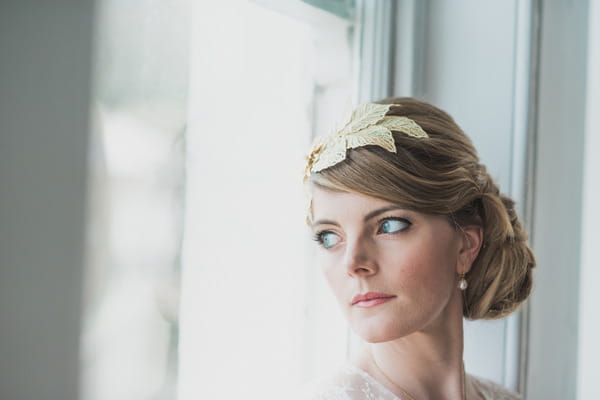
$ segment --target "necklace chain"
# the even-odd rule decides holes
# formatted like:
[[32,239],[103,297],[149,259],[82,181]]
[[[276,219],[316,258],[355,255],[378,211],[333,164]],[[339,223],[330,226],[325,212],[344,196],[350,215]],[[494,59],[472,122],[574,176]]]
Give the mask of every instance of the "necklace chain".
[[[372,362],[377,370],[388,382],[399,390],[402,394],[404,396],[408,398],[408,400],[415,400],[413,396],[411,395],[404,389],[387,376],[379,366],[376,361],[371,350],[369,353]],[[465,382],[466,380],[465,375],[464,362],[462,362],[462,400],[466,400],[466,389]]]

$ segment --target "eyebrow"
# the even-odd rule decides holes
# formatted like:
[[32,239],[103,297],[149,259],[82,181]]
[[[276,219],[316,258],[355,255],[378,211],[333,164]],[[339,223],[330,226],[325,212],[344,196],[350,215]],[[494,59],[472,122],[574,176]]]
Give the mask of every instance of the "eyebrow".
[[367,214],[364,218],[364,222],[367,222],[368,220],[373,218],[386,212],[394,210],[405,209],[402,207],[394,205],[390,206],[384,207],[383,208],[375,210]]
[[[386,212],[394,210],[401,210],[406,208],[404,208],[396,205],[392,205],[375,210],[369,213],[363,218],[364,222],[365,222]],[[314,222],[311,226],[322,225],[329,225],[340,226],[340,224],[335,221],[322,219]]]

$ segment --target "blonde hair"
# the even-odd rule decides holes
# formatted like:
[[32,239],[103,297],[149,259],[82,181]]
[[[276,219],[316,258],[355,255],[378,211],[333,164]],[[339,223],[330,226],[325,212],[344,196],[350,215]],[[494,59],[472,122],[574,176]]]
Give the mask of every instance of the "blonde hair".
[[462,226],[478,224],[483,226],[483,245],[470,270],[466,275],[469,285],[463,296],[463,315],[470,319],[494,319],[503,317],[515,310],[528,296],[532,287],[532,269],[535,265],[535,256],[526,242],[527,236],[514,209],[514,202],[508,197],[501,194],[495,182],[481,163],[471,141],[447,113],[429,104],[410,98],[388,98],[379,103],[399,105],[391,108],[387,115],[405,116],[417,122],[429,135],[428,139],[418,140],[402,133],[393,132],[398,153],[392,153],[377,146],[365,146],[347,151],[346,160],[310,176],[309,183],[329,189],[359,193],[388,201],[419,212],[447,216],[450,223],[458,229]]

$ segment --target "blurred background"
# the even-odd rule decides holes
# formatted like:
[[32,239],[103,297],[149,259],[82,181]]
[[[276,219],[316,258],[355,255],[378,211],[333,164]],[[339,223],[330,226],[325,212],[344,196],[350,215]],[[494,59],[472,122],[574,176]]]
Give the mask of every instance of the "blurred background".
[[534,293],[522,311],[497,322],[466,322],[465,366],[470,373],[495,380],[523,394],[526,399],[599,399],[600,317],[599,265],[594,251],[600,239],[600,162],[595,156],[600,150],[600,4],[597,0],[132,0],[0,0],[0,399],[159,400],[286,398],[301,384],[337,367],[361,344],[348,329],[312,260],[314,247],[304,223],[305,203],[301,180],[305,154],[313,137],[328,132],[350,105],[391,96],[415,96],[447,110],[473,139],[480,155],[504,191],[516,200],[538,259]]

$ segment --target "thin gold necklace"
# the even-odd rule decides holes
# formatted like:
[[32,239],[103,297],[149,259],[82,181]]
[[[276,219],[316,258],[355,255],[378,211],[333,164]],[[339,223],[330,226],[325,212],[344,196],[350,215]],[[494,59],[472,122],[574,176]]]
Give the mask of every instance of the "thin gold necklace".
[[[415,400],[413,396],[409,394],[406,390],[401,387],[388,377],[378,365],[373,355],[371,350],[369,353],[371,360],[373,364],[377,370],[389,383],[400,391],[404,397],[408,398],[408,400]],[[462,362],[462,396],[463,400],[466,400],[466,389],[465,382],[466,380],[465,375],[464,362]]]

